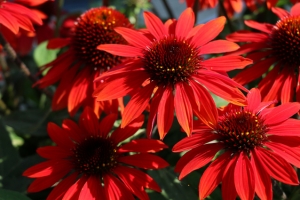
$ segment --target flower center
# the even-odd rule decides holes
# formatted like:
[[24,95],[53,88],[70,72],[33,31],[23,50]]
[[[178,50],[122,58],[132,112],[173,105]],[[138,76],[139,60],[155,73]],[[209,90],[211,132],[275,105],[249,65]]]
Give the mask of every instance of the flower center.
[[179,40],[174,36],[169,36],[165,38],[158,41],[154,41],[151,46],[144,53],[144,64],[145,68],[148,72],[150,74],[151,80],[157,81],[158,84],[165,85],[174,84],[181,81],[187,81],[190,76],[200,67],[200,63],[203,59],[198,55],[199,51],[188,42],[184,40]]
[[112,142],[108,139],[104,139],[99,137],[96,138],[91,136],[87,138],[73,149],[74,155],[74,160],[75,168],[82,173],[90,175],[100,175],[108,171],[115,166],[116,166],[117,162],[116,160],[118,156],[116,152],[116,148]]
[[79,59],[88,64],[92,65],[94,69],[100,68],[106,70],[112,67],[121,62],[121,57],[113,55],[104,51],[97,50],[96,47],[101,44],[127,44],[126,40],[120,35],[114,31],[114,27],[132,27],[128,19],[121,13],[113,9],[103,7],[91,9],[80,16],[77,21],[75,28],[74,34],[72,38],[74,48]]
[[254,148],[258,146],[262,146],[263,142],[267,140],[267,136],[266,134],[267,128],[264,124],[264,121],[260,117],[260,116],[248,111],[241,110],[241,111],[232,112],[228,113],[222,117],[218,124],[217,133],[222,136],[221,142],[225,144],[227,148],[235,152],[246,151],[244,152],[248,153]]
[[299,66],[300,64],[300,48],[299,44],[300,40],[299,30],[300,26],[300,16],[290,16],[285,18],[278,21],[274,27],[272,32],[271,35],[271,45],[275,53],[276,58],[277,57],[286,63]]

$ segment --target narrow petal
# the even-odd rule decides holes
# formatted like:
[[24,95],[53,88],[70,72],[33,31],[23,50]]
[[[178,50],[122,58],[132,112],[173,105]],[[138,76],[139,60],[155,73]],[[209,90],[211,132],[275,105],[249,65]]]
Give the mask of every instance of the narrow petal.
[[284,18],[288,16],[290,16],[290,14],[284,9],[278,7],[274,7],[271,9],[273,13],[277,15],[280,19]]
[[139,32],[129,28],[121,27],[116,27],[114,30],[118,33],[130,44],[134,46],[142,49],[146,49],[146,47],[150,46],[150,40],[145,36]]
[[252,89],[251,89],[247,95],[247,103],[248,103],[246,107],[244,108],[247,110],[252,112],[260,105],[261,101],[261,95],[259,89],[254,88]]
[[248,26],[254,29],[259,30],[263,32],[268,33],[268,34],[272,32],[273,26],[272,24],[265,23],[261,23],[251,20],[247,20],[246,19],[245,24]]
[[183,155],[183,157],[179,160],[177,164],[176,163],[175,171],[180,171],[179,180],[180,178],[180,180],[193,171],[198,169],[202,167],[208,163],[213,159],[215,155],[223,146],[222,144],[214,143],[213,144],[209,144],[203,145],[192,150]]
[[173,89],[171,86],[167,86],[164,91],[159,104],[157,112],[157,124],[158,130],[160,137],[160,139],[163,139],[171,127],[173,122],[174,116],[174,102]]
[[53,49],[62,48],[70,44],[71,43],[71,39],[69,38],[52,38],[54,39],[50,39],[47,45],[48,50],[49,49]]
[[96,47],[98,48],[96,49],[100,50],[105,51],[114,55],[126,57],[143,57],[142,49],[140,48],[134,47],[129,45],[113,44],[102,44]]
[[121,157],[117,160],[120,162],[131,165],[141,168],[146,169],[159,169],[167,167],[169,165],[166,161],[159,157],[158,156],[146,153],[139,153],[141,154],[137,154],[126,156]]
[[37,149],[37,153],[42,157],[48,159],[60,159],[67,158],[72,155],[73,155],[73,152],[62,147],[58,146],[46,146],[44,147],[40,147]]
[[282,122],[286,120],[295,114],[300,110],[300,104],[297,102],[293,102],[289,103],[286,103],[276,107],[272,109],[273,110],[264,116],[265,120],[265,124],[269,125],[276,124]]
[[175,152],[181,152],[193,149],[203,145],[214,140],[218,139],[218,138],[217,134],[214,134],[210,132],[205,132],[203,133],[195,133],[190,136],[191,137],[186,137],[174,145],[172,151]]
[[234,42],[263,42],[268,40],[268,35],[264,33],[258,33],[249,31],[241,30],[243,31],[238,31],[230,34],[226,36],[226,40],[227,39]]
[[122,145],[118,150],[118,152],[122,153],[127,152],[132,152],[149,153],[154,153],[163,150],[164,148],[168,148],[168,146],[163,143],[163,142],[159,140],[149,139],[135,139],[137,140],[132,140],[132,141]]
[[182,82],[175,84],[175,96],[174,103],[176,115],[179,123],[188,136],[192,135],[191,134],[193,124],[192,123],[193,114],[191,104],[189,101],[190,98],[185,91],[186,87],[191,87],[189,86],[185,86],[185,83],[180,83]]
[[[281,102],[282,104],[293,101],[295,91],[294,87],[296,84],[296,77],[293,71],[287,70],[286,71],[287,72],[280,72],[285,74],[284,81],[285,79],[283,86],[282,85],[281,96]],[[287,69],[286,67],[285,69]],[[284,71],[286,70],[282,70]]]
[[196,45],[197,46],[202,46],[212,40],[219,35],[219,33],[223,30],[226,20],[226,18],[222,16],[210,21],[201,27],[199,31],[195,34],[191,41],[191,43]]
[[80,116],[79,125],[82,128],[87,131],[86,135],[96,136],[100,134],[99,133],[98,120],[95,113],[94,112],[90,107],[86,107]]
[[92,200],[96,200],[101,198],[102,199],[105,195],[105,193],[104,193],[101,181],[98,177],[90,176],[81,189],[80,196],[79,194],[79,199],[85,199]]
[[239,196],[242,200],[254,199],[255,189],[255,182],[253,170],[250,162],[246,154],[242,152],[240,154],[235,167],[234,174],[234,181],[236,190]]
[[104,182],[104,190],[106,194],[106,198],[109,200],[133,200],[135,199],[131,193],[125,186],[121,181],[114,176],[110,174],[107,174],[103,176]]
[[168,35],[168,33],[165,27],[162,22],[157,16],[150,12],[145,11],[144,14],[145,23],[147,28],[154,37],[158,40]]
[[193,10],[190,8],[186,8],[180,16],[177,22],[176,27],[175,34],[178,38],[182,38],[182,39],[186,37],[189,32],[193,27],[195,23],[195,18]]
[[[287,136],[283,134],[282,136],[274,135],[269,135],[268,137],[269,141],[276,143],[278,143],[286,145],[290,147],[293,147],[295,149],[300,148],[300,139],[299,134],[296,136]],[[297,130],[299,130],[298,128]]]
[[85,136],[83,130],[79,128],[79,126],[73,121],[69,119],[65,119],[63,122],[62,126],[64,130],[68,131],[68,133],[71,139],[78,143],[82,141],[82,139],[83,141]]
[[236,43],[225,40],[215,40],[206,44],[201,47],[200,48],[200,55],[216,53],[220,53],[229,52],[239,49],[239,45],[236,44]]
[[10,14],[11,13],[5,10],[6,9],[1,9],[0,21],[2,25],[3,25],[13,32],[15,34],[17,34],[19,32],[19,28],[18,23],[14,17]]
[[225,152],[209,165],[207,169],[204,172],[200,180],[199,185],[199,195],[200,199],[204,199],[212,193],[213,191],[219,184],[222,180],[224,171],[225,171],[227,164],[229,161],[231,157],[229,152]]
[[225,170],[224,173],[222,181],[222,199],[227,200],[236,200],[237,192],[235,186],[234,180],[236,163],[237,163],[237,159],[239,158],[239,154],[236,154],[232,156],[231,159],[227,165]]
[[115,122],[118,116],[116,115],[118,114],[110,114],[108,115],[102,119],[99,125],[99,127],[100,135],[104,138],[106,138],[109,133],[112,129]]
[[49,135],[53,142],[54,141],[58,146],[65,147],[70,148],[70,149],[74,147],[74,143],[69,139],[68,134],[68,133],[61,128],[55,124],[51,122],[49,122],[47,128],[48,135]]
[[146,108],[149,103],[151,96],[155,87],[156,87],[156,83],[155,82],[151,82],[151,83],[141,89],[131,98],[129,102],[126,106],[123,113],[121,126],[122,128],[129,124],[132,120],[141,115],[142,113]]
[[211,58],[202,62],[201,61],[201,66],[202,66],[208,69],[216,71],[230,71],[236,69],[243,69],[244,67],[253,63],[252,60],[245,58],[241,56],[221,56],[223,57],[219,57]]
[[[261,166],[260,162],[256,162],[256,160],[259,158],[255,157],[255,154],[251,154],[252,159],[251,160],[251,165],[254,173],[255,179],[255,191],[260,199],[265,199],[267,200],[272,199],[273,196],[272,185],[271,179],[269,174],[264,170],[263,166]],[[255,158],[252,157],[254,156]]]
[[290,164],[281,157],[278,155],[270,151],[266,150],[262,148],[256,148],[252,153],[256,155],[252,156],[258,158],[255,162],[259,162],[263,167],[265,171],[267,171],[270,176],[277,180],[286,184],[294,185],[298,185],[299,183],[297,175],[295,171]]
[[300,120],[294,119],[289,119],[285,121],[276,125],[270,126],[270,131],[269,129],[268,134],[282,136],[299,136],[300,124]]
[[80,192],[83,186],[86,182],[88,178],[88,176],[83,176],[75,182],[66,192],[63,197],[62,200],[69,200],[73,199],[71,200],[79,199]]

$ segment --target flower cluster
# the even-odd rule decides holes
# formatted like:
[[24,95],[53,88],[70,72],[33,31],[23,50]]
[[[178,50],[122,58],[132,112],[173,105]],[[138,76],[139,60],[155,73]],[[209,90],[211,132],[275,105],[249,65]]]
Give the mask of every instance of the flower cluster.
[[[53,0],[18,0],[12,1],[0,0],[0,42],[4,50],[34,83],[34,87],[46,92],[49,87],[54,92],[49,104],[54,112],[65,109],[69,118],[64,117],[61,127],[52,121],[47,124],[47,140],[38,144],[37,154],[45,160],[35,164],[23,171],[22,176],[33,179],[27,188],[28,194],[46,191],[45,199],[77,199],[132,200],[137,199],[148,200],[160,192],[168,197],[166,188],[155,174],[164,168],[178,173],[178,179],[184,184],[185,178],[195,171],[201,171],[197,195],[201,200],[207,198],[220,188],[222,199],[231,200],[273,199],[278,189],[283,196],[290,195],[294,200],[298,190],[289,189],[286,195],[281,188],[299,185],[297,170],[300,166],[300,46],[300,3],[293,5],[289,11],[275,6],[277,1],[226,0],[222,1],[208,0],[186,0],[187,8],[175,19],[162,20],[150,11],[143,11],[144,28],[137,28],[125,14],[113,8],[105,6],[92,8],[79,15],[67,15],[63,18],[57,13],[57,26],[44,38],[34,31],[50,17],[36,8]],[[42,66],[36,75],[32,75],[8,43],[15,37],[26,34],[47,40],[47,49],[57,52],[56,58]],[[244,2],[250,11],[260,12],[256,9],[262,5],[276,15],[277,22],[273,24],[246,20],[245,24],[252,29],[232,31],[226,35],[236,13],[242,13]],[[196,24],[197,11],[216,7],[218,3],[223,15],[202,24]],[[228,103],[223,106],[217,105],[215,98],[221,98]],[[19,52],[20,56],[29,52],[27,48]],[[35,44],[31,40],[29,50]],[[103,1],[104,6],[110,1]],[[55,34],[60,37],[51,37]]]

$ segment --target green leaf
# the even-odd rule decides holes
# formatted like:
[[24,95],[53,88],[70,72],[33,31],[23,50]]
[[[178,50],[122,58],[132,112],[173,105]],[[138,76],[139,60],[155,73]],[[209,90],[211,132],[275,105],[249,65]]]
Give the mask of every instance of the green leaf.
[[[13,146],[10,138],[9,135],[4,126],[1,119],[0,120],[0,187],[2,187],[3,181],[6,177],[14,168],[16,163],[20,162],[20,158],[17,151]],[[2,196],[1,194],[0,197]]]
[[54,49],[56,50],[50,49],[52,50],[48,49],[47,48],[48,41],[43,41],[45,42],[40,43],[35,49],[33,53],[33,57],[38,66],[42,66],[56,59],[57,55],[57,53],[61,50],[59,49]]
[[13,191],[8,190],[0,189],[0,200],[30,200],[30,198],[29,198],[23,194]]

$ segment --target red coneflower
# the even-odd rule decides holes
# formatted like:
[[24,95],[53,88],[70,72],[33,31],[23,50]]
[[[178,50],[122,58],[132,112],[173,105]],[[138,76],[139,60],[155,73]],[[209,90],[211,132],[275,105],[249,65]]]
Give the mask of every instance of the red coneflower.
[[298,42],[299,44],[300,8],[300,4],[296,4],[292,8],[290,13],[280,8],[273,8],[272,10],[280,19],[275,25],[264,23],[260,23],[253,21],[245,21],[246,25],[259,31],[254,32],[250,31],[238,31],[227,36],[227,39],[237,42],[247,42],[232,55],[237,55],[246,53],[248,58],[253,60],[254,64],[241,72],[233,79],[243,85],[261,77],[266,73],[258,86],[265,101],[276,99],[284,103],[296,100],[296,101],[300,102],[300,88],[299,69],[300,63]]
[[36,178],[28,188],[28,192],[37,192],[50,187],[57,183],[49,195],[47,199],[51,200],[56,199],[102,199],[107,200],[111,199],[130,200],[134,200],[133,195],[141,199],[150,199],[144,189],[146,188],[160,192],[160,188],[154,180],[148,175],[136,168],[151,169],[158,169],[166,167],[168,164],[161,158],[150,153],[157,152],[167,147],[164,143],[158,140],[150,139],[136,139],[129,142],[119,144],[135,133],[142,125],[144,121],[143,115],[139,117],[127,126],[123,128],[118,128],[110,134],[112,128],[116,118],[116,114],[111,114],[105,117],[100,123],[92,109],[86,108],[83,112],[80,117],[79,125],[68,119],[63,121],[63,129],[53,123],[48,123],[48,132],[50,137],[58,145],[42,147],[37,150],[38,154],[47,160],[26,170],[22,175],[32,178]]
[[181,179],[191,172],[204,166],[210,162],[218,152],[218,157],[212,162],[204,172],[200,180],[199,187],[199,195],[200,199],[205,199],[222,181],[222,196],[224,200],[231,200],[236,199],[237,194],[242,200],[247,200],[254,199],[255,192],[260,199],[272,199],[272,190],[271,177],[286,184],[295,185],[299,184],[298,178],[294,169],[290,164],[300,167],[300,137],[299,133],[300,125],[300,121],[295,119],[287,119],[299,111],[300,107],[300,103],[288,103],[272,108],[265,108],[274,102],[261,102],[261,97],[258,89],[251,89],[247,96],[248,106],[242,107],[230,104],[215,114],[215,118],[211,127],[201,125],[195,129],[193,135],[182,140],[173,147],[174,152],[188,151],[178,162],[174,170],[180,173],[179,179]]
[[0,0],[0,24],[6,27],[10,30],[15,34],[17,34],[18,33],[20,28],[25,30],[29,32],[34,32],[33,24],[31,23],[35,23],[41,25],[42,25],[42,21],[34,12],[27,8],[23,6],[16,3],[9,2],[5,0]]
[[106,81],[95,90],[95,95],[99,101],[112,99],[124,96],[128,94],[134,94],[124,110],[122,122],[121,126],[125,126],[142,113],[145,109],[150,101],[151,107],[148,122],[147,135],[150,136],[155,118],[157,117],[158,130],[161,138],[165,138],[164,137],[172,125],[174,109],[180,125],[188,135],[191,133],[192,125],[193,113],[198,113],[200,118],[206,119],[211,113],[211,107],[216,107],[213,100],[207,89],[219,96],[231,102],[241,104],[245,104],[245,98],[238,88],[243,88],[228,77],[225,72],[228,70],[245,67],[253,61],[236,56],[225,56],[204,60],[203,55],[207,54],[233,51],[239,48],[237,44],[224,40],[218,40],[210,42],[213,39],[222,31],[225,23],[225,17],[220,17],[211,21],[204,25],[200,25],[193,28],[195,18],[191,8],[187,8],[181,15],[178,20],[170,20],[164,25],[159,18],[149,12],[144,13],[145,22],[149,32],[145,31],[143,33],[126,28],[116,28],[114,29],[128,41],[129,45],[119,45],[107,44],[101,45],[97,48],[116,55],[136,58],[127,63],[101,75],[96,80]]
[[[49,41],[48,48],[55,49],[57,48],[68,47],[67,51],[58,56],[53,62],[46,64],[43,70],[50,68],[49,72],[40,80],[36,83],[39,87],[44,88],[57,82],[59,83],[52,102],[52,106],[53,110],[58,110],[67,107],[70,115],[74,115],[80,107],[94,105],[96,111],[100,105],[101,110],[117,108],[118,104],[116,100],[113,102],[102,102],[102,104],[96,103],[92,95],[92,93],[96,84],[93,83],[94,78],[99,76],[100,73],[113,67],[121,62],[122,58],[96,49],[97,45],[105,43],[114,44],[126,44],[126,41],[117,33],[113,29],[116,27],[132,27],[128,19],[123,14],[116,10],[104,7],[100,7],[98,8],[93,8],[87,11],[78,18],[73,30],[73,36],[69,38],[57,38]],[[111,104],[114,106],[106,106]]]

